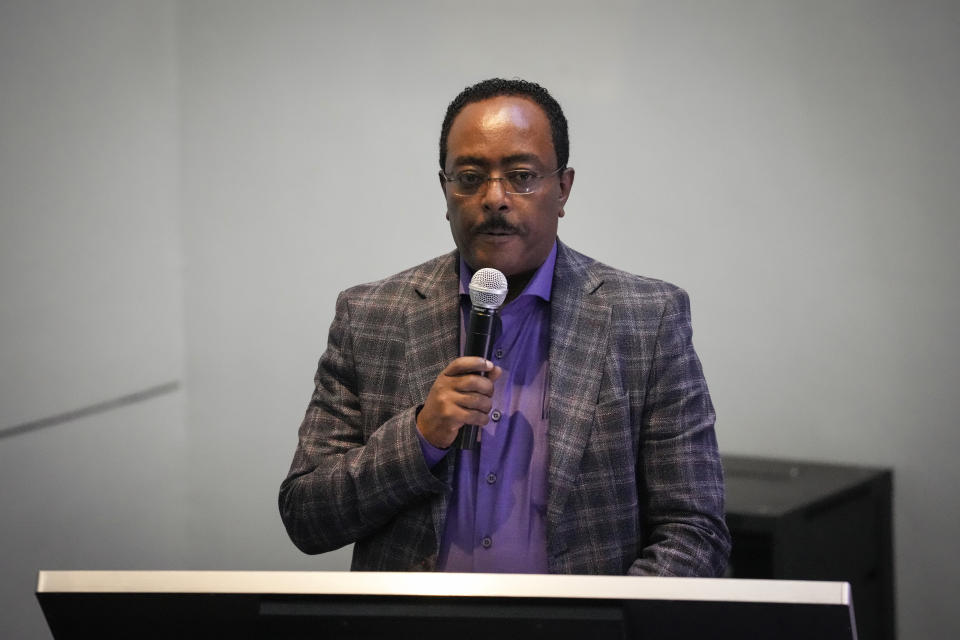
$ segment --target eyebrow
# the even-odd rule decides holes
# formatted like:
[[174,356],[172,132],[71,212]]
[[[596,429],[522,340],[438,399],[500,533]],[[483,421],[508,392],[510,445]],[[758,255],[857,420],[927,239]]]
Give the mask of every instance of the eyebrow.
[[[519,153],[502,158],[499,164],[505,165],[509,165],[521,163],[541,164],[540,158],[536,155],[531,153]],[[458,156],[454,161],[454,166],[470,165],[474,165],[486,167],[492,164],[489,159],[473,156]]]

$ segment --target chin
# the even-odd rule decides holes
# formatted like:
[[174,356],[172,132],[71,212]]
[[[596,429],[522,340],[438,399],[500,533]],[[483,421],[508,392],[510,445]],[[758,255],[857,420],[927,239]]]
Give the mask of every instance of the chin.
[[468,253],[461,251],[470,266],[475,270],[483,268],[494,268],[509,277],[535,270],[540,264],[529,266],[529,255],[523,250],[517,251],[518,247],[502,247],[498,248],[494,247],[478,247]]
[[475,269],[486,268],[492,268],[497,270],[509,277],[523,271],[517,268],[515,262],[493,259],[479,260]]

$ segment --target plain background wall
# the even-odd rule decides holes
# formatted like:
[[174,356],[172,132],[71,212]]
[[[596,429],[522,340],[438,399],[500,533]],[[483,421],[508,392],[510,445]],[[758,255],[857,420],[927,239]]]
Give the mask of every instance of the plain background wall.
[[[182,568],[187,566],[185,456],[186,428],[183,377],[183,298],[180,259],[179,162],[176,7],[170,3],[0,1],[0,639],[49,638],[34,592],[38,568]],[[9,429],[159,387],[173,390],[142,402],[12,436]]]
[[0,3],[0,213],[2,217],[2,428],[171,380],[183,381],[179,391],[141,405],[0,441],[3,566],[1,635],[46,635],[30,591],[35,568],[346,569],[350,550],[302,557],[287,540],[276,510],[276,489],[285,474],[339,289],[392,273],[452,248],[437,180],[436,139],[446,104],[463,86],[493,75],[530,78],[549,87],[568,113],[577,178],[559,233],[571,245],[617,267],[677,282],[691,293],[696,343],[714,396],[722,451],[894,467],[899,628],[903,638],[954,638],[960,631],[952,596],[960,591],[954,545],[960,534],[958,447],[960,232],[960,9],[954,2],[727,0],[720,2],[494,2],[468,7],[454,3],[164,2]]

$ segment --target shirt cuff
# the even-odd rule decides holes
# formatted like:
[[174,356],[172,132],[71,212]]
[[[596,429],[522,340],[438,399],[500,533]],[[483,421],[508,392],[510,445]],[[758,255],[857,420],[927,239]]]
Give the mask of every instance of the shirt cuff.
[[445,457],[450,449],[442,449],[434,446],[425,439],[417,428],[416,432],[425,461],[427,465],[431,469]]

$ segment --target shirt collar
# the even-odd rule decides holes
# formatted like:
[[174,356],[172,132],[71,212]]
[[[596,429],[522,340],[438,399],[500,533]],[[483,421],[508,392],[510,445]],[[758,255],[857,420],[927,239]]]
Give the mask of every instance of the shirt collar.
[[[537,270],[519,297],[529,295],[535,295],[549,302],[551,298],[553,276],[556,260],[557,244],[555,239],[551,250],[543,264]],[[460,275],[459,294],[469,296],[469,284],[474,272],[460,255]]]

